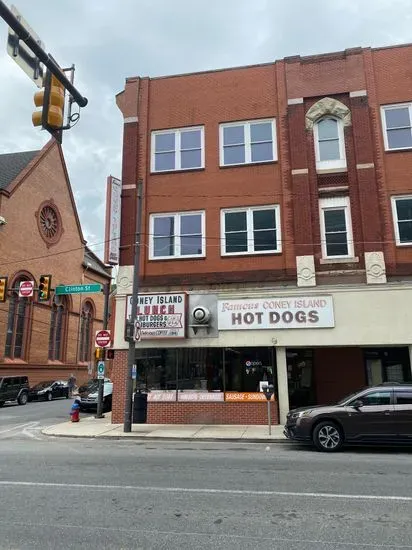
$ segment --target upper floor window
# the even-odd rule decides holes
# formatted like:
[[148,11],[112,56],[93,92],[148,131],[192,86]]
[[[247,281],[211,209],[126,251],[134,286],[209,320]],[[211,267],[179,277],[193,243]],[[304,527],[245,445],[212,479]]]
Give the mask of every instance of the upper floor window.
[[398,104],[394,105],[386,105],[381,108],[384,140],[386,150],[396,150],[412,148],[412,104]]
[[222,255],[250,254],[281,253],[281,244],[279,206],[274,204],[273,206],[238,208],[222,210],[221,216],[222,240],[221,251]]
[[346,158],[343,125],[341,120],[331,117],[324,117],[314,125],[315,151],[317,171],[335,171],[346,168]]
[[321,225],[321,245],[323,258],[336,258],[353,257],[354,252],[349,197],[335,197],[331,198],[321,199],[319,204]]
[[205,256],[205,215],[203,211],[201,212],[186,212],[166,214],[152,214],[150,217],[150,244],[149,259],[155,259],[186,258]]
[[276,161],[277,159],[275,119],[269,120],[261,120],[242,122],[229,123],[220,125],[220,166],[226,166],[256,163]]
[[199,169],[204,168],[204,127],[190,127],[190,128],[156,131],[152,132],[151,157],[151,172],[163,172],[181,170]]
[[[6,333],[5,357],[12,359],[25,359],[26,353],[26,347],[29,329],[29,322],[31,307],[29,298],[19,297],[17,290],[12,292],[9,299],[9,306]],[[29,278],[25,276],[16,278],[12,287],[18,289],[21,282]]]
[[412,196],[405,196],[401,197],[392,197],[392,209],[395,229],[396,245],[412,245]]

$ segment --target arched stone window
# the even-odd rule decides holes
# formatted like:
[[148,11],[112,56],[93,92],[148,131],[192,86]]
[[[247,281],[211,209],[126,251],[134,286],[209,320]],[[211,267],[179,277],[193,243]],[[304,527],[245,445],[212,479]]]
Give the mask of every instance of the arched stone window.
[[9,297],[9,307],[6,332],[5,357],[12,359],[25,359],[27,352],[27,345],[32,307],[31,299],[19,297],[17,288],[18,289],[21,282],[27,280],[32,280],[32,277],[25,274],[21,274],[16,277],[12,283],[11,288],[15,289]]
[[66,296],[56,296],[55,294],[51,310],[51,318],[49,338],[49,351],[48,356],[50,361],[64,361],[66,342],[67,338],[68,318],[68,301]]
[[91,345],[93,328],[93,324],[94,310],[93,305],[90,301],[86,301],[83,303],[80,320],[79,351],[79,362],[89,362],[91,359]]

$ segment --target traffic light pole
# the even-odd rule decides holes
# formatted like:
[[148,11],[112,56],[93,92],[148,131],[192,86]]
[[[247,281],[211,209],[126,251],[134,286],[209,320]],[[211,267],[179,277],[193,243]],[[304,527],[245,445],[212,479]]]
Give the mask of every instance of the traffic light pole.
[[81,107],[85,107],[88,103],[87,98],[81,95],[57,64],[52,57],[43,50],[37,42],[9,9],[5,3],[1,0],[0,1],[0,16],[13,30],[19,38],[21,40],[27,45],[34,54],[64,86],[72,96],[74,101]]
[[[141,229],[142,207],[142,180],[139,180],[137,186],[137,201],[136,228],[134,248],[134,266],[132,292],[131,319],[130,323],[134,329],[135,322],[137,317],[137,306],[140,281],[140,249]],[[129,342],[126,384],[125,412],[124,419],[124,433],[130,433],[132,429],[132,405],[133,383],[132,372],[135,361],[135,341],[133,336],[129,335]]]
[[[106,283],[103,285],[104,301],[103,329],[108,330],[109,305],[110,289],[110,283]],[[104,390],[104,379],[98,379],[98,396],[97,411],[96,418],[104,418],[103,412]],[[106,350],[104,347],[102,350],[102,360],[105,361],[106,357]]]

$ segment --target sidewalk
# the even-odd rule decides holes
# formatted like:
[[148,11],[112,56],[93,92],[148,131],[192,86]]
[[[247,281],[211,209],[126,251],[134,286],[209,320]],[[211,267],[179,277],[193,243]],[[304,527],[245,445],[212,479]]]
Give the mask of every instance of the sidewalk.
[[131,433],[124,433],[122,424],[111,424],[111,413],[107,413],[103,419],[97,419],[92,416],[81,418],[80,423],[73,423],[69,421],[46,428],[42,432],[46,436],[121,439],[125,438],[178,440],[211,441],[277,442],[278,443],[287,441],[283,434],[283,426],[278,425],[272,426],[272,436],[268,435],[268,426],[260,425],[197,425],[163,424],[159,425],[151,424],[133,424]]

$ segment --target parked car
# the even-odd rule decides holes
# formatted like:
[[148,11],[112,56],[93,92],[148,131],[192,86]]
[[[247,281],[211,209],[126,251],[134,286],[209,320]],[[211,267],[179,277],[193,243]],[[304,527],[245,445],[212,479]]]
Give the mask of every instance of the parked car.
[[378,386],[370,387],[350,395],[333,405],[305,407],[292,410],[288,413],[284,431],[284,435],[291,440],[314,444],[318,450],[328,452],[338,451],[345,444],[412,444],[412,384],[403,384],[386,383]]
[[[87,383],[83,385],[78,388],[78,394],[83,393],[89,389],[92,386],[99,383],[97,378],[94,379],[91,379],[86,382]],[[111,379],[107,378],[104,378],[104,383],[111,383]]]
[[[98,381],[97,379],[88,384],[83,388],[79,388],[80,404],[80,411],[91,410],[97,410],[98,398]],[[105,379],[103,387],[103,411],[107,412],[111,411],[112,407],[112,403],[113,383],[109,379]]]
[[0,407],[2,407],[6,401],[17,401],[19,405],[24,405],[28,402],[29,385],[28,376],[0,376]]
[[64,397],[67,398],[69,397],[69,390],[67,382],[62,380],[50,380],[41,382],[30,388],[29,393],[29,400],[46,400],[51,401],[52,399]]

